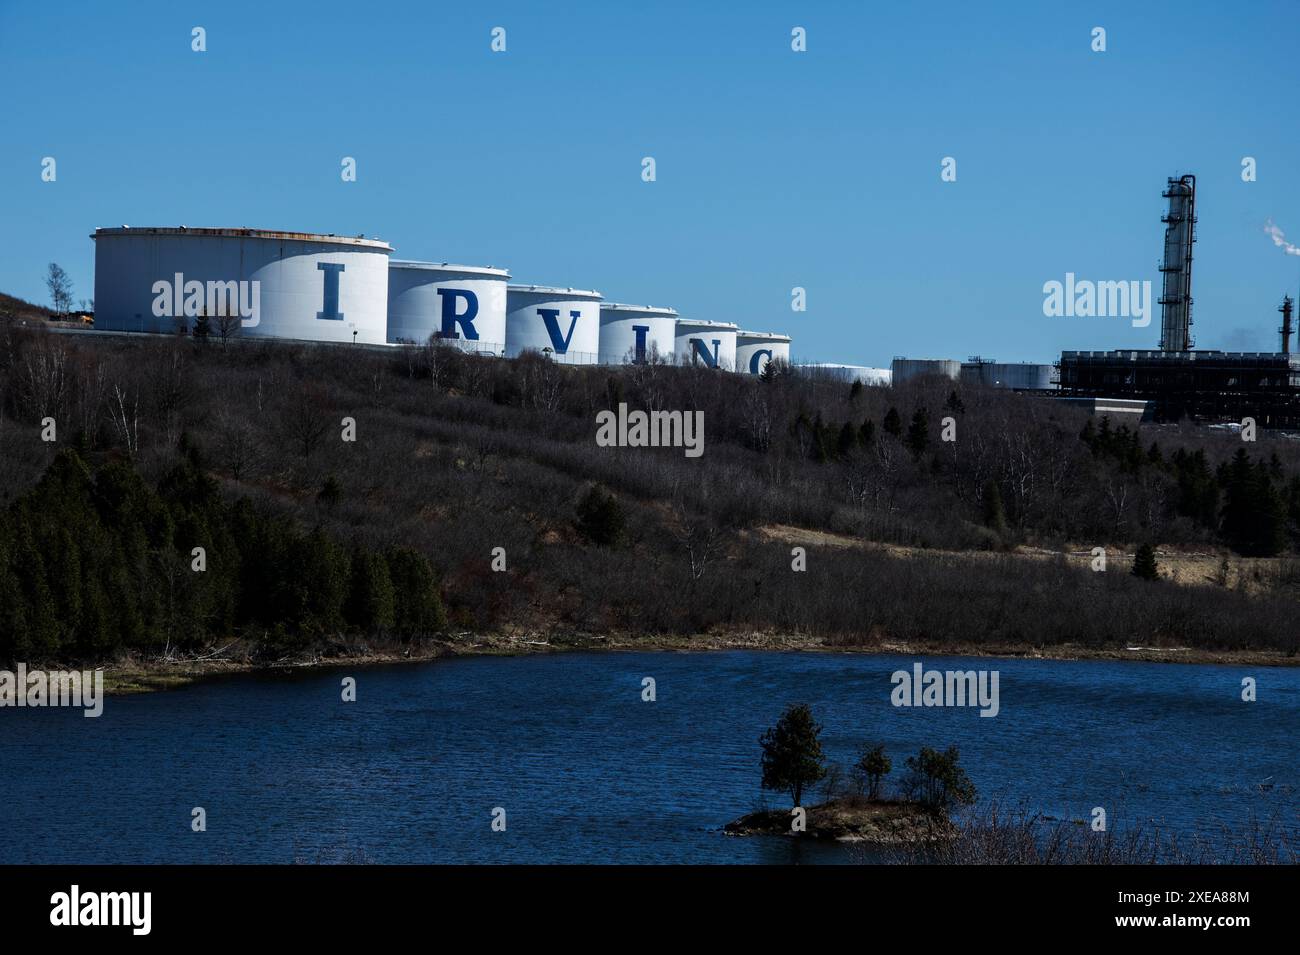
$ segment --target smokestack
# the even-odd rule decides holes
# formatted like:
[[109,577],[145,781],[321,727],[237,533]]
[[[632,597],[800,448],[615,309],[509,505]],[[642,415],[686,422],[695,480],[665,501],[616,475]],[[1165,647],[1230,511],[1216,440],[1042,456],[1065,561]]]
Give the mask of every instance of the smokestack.
[[1162,275],[1162,294],[1158,301],[1162,308],[1162,321],[1160,347],[1162,351],[1181,352],[1190,350],[1193,344],[1190,332],[1192,299],[1191,288],[1192,246],[1195,240],[1195,175],[1185,175],[1177,179],[1169,178],[1163,196],[1169,200],[1168,212],[1160,220],[1166,224],[1163,262],[1160,268]]
[[1279,331],[1281,335],[1281,354],[1289,355],[1290,340],[1293,328],[1292,324],[1293,300],[1288,296],[1284,296],[1283,302],[1279,309],[1283,317]]

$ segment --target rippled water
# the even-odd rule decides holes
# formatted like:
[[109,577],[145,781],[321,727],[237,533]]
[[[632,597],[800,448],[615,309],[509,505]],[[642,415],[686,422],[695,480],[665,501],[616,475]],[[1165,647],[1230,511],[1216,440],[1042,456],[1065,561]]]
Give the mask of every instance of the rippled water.
[[[816,653],[719,652],[596,654],[470,658],[388,667],[228,678],[167,692],[108,699],[101,719],[85,719],[75,710],[0,709],[0,862],[275,862],[337,860],[357,850],[375,862],[848,862],[847,850],[777,838],[735,838],[719,833],[720,825],[760,804],[757,738],[789,702],[809,702],[822,724],[827,755],[847,764],[863,740],[883,741],[897,768],[923,745],[960,747],[962,762],[981,793],[1066,818],[1087,818],[1093,806],[1106,806],[1113,826],[1155,820],[1185,835],[1282,813],[1294,830],[1300,798],[1300,669],[922,657],[929,668],[1000,670],[1000,714],[989,720],[972,709],[900,709],[890,705],[890,674],[919,658]],[[358,702],[340,702],[340,680],[350,674],[358,679]],[[1258,703],[1240,702],[1242,676],[1258,679]],[[207,832],[191,832],[191,808],[207,810]],[[657,680],[657,701],[640,701],[644,676]],[[507,831],[491,831],[492,809],[506,808]]]

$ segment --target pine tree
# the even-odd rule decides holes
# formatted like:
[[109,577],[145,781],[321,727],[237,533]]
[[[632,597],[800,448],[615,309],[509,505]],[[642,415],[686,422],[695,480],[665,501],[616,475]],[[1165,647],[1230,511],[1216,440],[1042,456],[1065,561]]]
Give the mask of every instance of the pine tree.
[[395,592],[387,561],[381,556],[356,544],[351,553],[349,593],[345,608],[345,618],[353,628],[366,633],[386,633],[395,626]]
[[594,484],[577,504],[577,528],[591,542],[604,547],[612,547],[618,544],[623,536],[626,520],[621,506],[616,497]]
[[1159,576],[1157,563],[1154,550],[1149,543],[1142,543],[1136,552],[1132,569],[1132,575],[1145,580],[1157,580]]
[[795,807],[800,806],[804,789],[825,777],[824,756],[819,738],[822,728],[813,718],[810,708],[806,703],[788,706],[775,726],[766,730],[760,739],[762,750],[762,788],[787,792],[791,795]]
[[883,420],[882,428],[885,432],[895,437],[901,437],[902,431],[901,418],[896,408],[890,407]]
[[840,431],[837,442],[837,455],[842,458],[847,457],[853,450],[857,443],[857,437],[854,429],[850,422],[845,422]]
[[985,483],[982,494],[982,502],[983,521],[985,525],[1000,534],[1005,532],[1007,526],[1004,507],[998,484],[991,479]]
[[1097,430],[1092,419],[1089,417],[1080,433],[1080,440],[1092,450],[1094,454],[1097,452]]
[[412,548],[400,547],[389,550],[386,556],[396,596],[394,628],[399,635],[409,638],[429,635],[445,627],[445,615],[434,572],[425,556]]
[[928,412],[923,408],[917,408],[908,427],[906,443],[915,458],[919,459],[928,447],[929,440],[928,425]]

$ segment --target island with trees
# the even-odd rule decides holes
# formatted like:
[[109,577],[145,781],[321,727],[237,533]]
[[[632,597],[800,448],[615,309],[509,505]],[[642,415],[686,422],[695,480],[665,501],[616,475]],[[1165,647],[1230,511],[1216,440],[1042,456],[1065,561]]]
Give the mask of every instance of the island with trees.
[[[885,845],[938,843],[953,837],[957,831],[950,819],[953,809],[974,802],[976,789],[961,766],[955,746],[943,752],[927,747],[905,761],[905,771],[893,797],[887,794],[886,780],[893,767],[883,745],[867,743],[848,772],[829,765],[820,740],[822,729],[806,703],[788,706],[777,722],[760,737],[762,788],[790,796],[791,808],[761,808],[722,827],[730,835],[774,835],[875,843]],[[822,801],[807,806],[805,796],[821,783]]]

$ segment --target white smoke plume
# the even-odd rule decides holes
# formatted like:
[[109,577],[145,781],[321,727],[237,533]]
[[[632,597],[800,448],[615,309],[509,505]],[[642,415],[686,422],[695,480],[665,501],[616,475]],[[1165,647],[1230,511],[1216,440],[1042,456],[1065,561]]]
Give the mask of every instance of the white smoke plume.
[[1283,249],[1285,254],[1300,256],[1300,247],[1288,242],[1285,237],[1285,233],[1273,223],[1271,218],[1266,221],[1264,228],[1265,233],[1270,236],[1275,246]]

